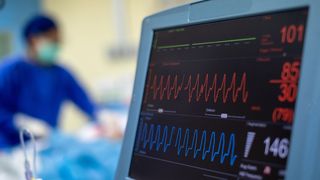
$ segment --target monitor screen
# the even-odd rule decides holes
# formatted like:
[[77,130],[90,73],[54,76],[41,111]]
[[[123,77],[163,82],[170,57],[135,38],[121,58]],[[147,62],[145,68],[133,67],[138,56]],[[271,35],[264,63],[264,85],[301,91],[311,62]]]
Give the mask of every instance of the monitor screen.
[[259,179],[267,178],[280,179],[284,178],[290,146],[290,139],[298,90],[298,85],[302,60],[303,46],[308,11],[307,7],[279,12],[186,26],[155,30],[139,119],[129,173],[129,177],[136,179]]

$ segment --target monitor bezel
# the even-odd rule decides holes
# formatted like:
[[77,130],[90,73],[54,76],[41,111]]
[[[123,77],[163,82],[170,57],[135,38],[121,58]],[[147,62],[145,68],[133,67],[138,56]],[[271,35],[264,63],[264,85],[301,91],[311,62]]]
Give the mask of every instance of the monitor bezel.
[[[127,179],[129,174],[130,164],[132,156],[137,127],[139,120],[140,113],[144,89],[151,51],[153,37],[154,31],[162,29],[200,24],[204,23],[235,19],[239,18],[264,14],[306,7],[309,8],[307,24],[307,30],[305,36],[302,65],[299,86],[298,98],[296,104],[295,117],[291,137],[290,153],[287,163],[286,179],[315,179],[320,178],[320,166],[316,165],[316,159],[320,158],[320,154],[316,152],[320,150],[320,143],[313,142],[314,138],[309,137],[320,137],[320,111],[316,109],[320,106],[320,84],[315,84],[320,78],[320,71],[317,73],[317,67],[320,67],[320,47],[315,37],[320,38],[320,23],[316,24],[320,15],[320,1],[314,0],[262,0],[256,1],[248,0],[244,0],[239,3],[235,0],[217,0],[215,1],[202,1],[185,5],[155,14],[144,19],[142,27],[137,67],[128,121],[124,138],[120,157],[115,179]],[[197,8],[210,7],[200,10],[199,12]],[[221,7],[227,7],[222,12]],[[236,7],[230,7],[230,5],[236,5]]]

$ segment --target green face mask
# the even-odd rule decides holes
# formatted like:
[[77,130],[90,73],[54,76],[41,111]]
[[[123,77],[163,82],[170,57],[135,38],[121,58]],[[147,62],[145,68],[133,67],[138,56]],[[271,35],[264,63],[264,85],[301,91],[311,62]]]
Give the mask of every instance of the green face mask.
[[59,50],[59,45],[56,43],[46,41],[46,42],[41,43],[37,48],[37,58],[41,63],[49,65],[53,64],[57,59],[57,57]]

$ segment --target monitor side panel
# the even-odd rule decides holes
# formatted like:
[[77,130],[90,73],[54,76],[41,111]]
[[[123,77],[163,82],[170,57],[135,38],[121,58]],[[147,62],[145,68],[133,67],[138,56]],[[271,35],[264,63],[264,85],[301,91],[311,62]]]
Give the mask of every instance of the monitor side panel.
[[287,171],[287,179],[320,179],[320,167],[318,161],[320,157],[320,142],[317,137],[320,137],[320,68],[320,47],[319,43],[320,35],[320,25],[319,21],[320,13],[320,1],[314,0],[310,2],[309,7],[310,7],[309,11],[303,56],[303,63],[301,68],[300,85],[296,109],[295,120],[291,136],[292,140],[288,162]]

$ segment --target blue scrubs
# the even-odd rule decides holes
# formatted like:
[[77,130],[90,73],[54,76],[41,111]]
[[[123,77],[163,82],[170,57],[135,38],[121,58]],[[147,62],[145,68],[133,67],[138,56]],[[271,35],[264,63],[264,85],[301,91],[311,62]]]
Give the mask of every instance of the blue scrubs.
[[94,106],[92,102],[88,97],[85,91],[68,71],[62,67],[57,65],[53,65],[49,67],[40,66],[35,64],[30,60],[24,57],[18,57],[4,60],[0,65],[0,148],[11,147],[19,143],[19,135],[18,131],[14,125],[13,119],[14,113],[22,113],[45,121],[52,127],[56,128],[61,105],[66,100],[70,100],[76,104],[81,109],[93,119],[94,119]]

